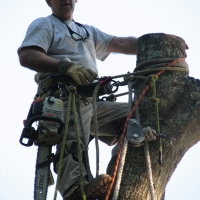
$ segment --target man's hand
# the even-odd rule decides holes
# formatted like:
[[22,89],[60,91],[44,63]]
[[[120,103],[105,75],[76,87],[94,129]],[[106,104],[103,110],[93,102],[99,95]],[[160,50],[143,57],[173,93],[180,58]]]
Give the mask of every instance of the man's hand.
[[98,77],[97,76],[97,74],[93,71],[83,66],[79,66],[75,64],[74,64],[70,66],[66,72],[66,74],[73,78],[75,82],[79,85],[88,85],[89,83],[90,81],[90,83],[94,81],[94,78]]
[[67,59],[62,59],[58,64],[58,68],[57,68],[60,73],[68,75],[72,78],[73,78],[75,82],[79,85],[87,85],[95,80],[93,79],[97,77],[97,74],[93,71],[90,69],[85,68],[87,67],[77,65],[66,58]]

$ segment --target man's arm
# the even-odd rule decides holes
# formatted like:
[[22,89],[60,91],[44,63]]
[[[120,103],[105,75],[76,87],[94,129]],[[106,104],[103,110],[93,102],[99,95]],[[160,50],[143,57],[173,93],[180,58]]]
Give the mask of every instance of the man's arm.
[[86,85],[94,81],[95,80],[93,79],[97,77],[97,74],[90,69],[87,69],[87,68],[83,66],[79,66],[72,62],[67,58],[65,58],[61,60],[57,60],[48,56],[44,51],[44,50],[39,47],[35,46],[31,46],[31,47],[22,48],[19,54],[20,62],[21,65],[29,68],[38,72],[47,73],[59,73],[67,75],[73,78],[75,82],[79,85]]
[[19,55],[20,64],[23,66],[33,70],[37,72],[49,73],[58,73],[57,67],[59,62],[59,60],[57,60],[46,55],[46,54],[42,48],[35,46],[29,46],[31,47],[26,47],[21,49]]
[[114,37],[110,43],[108,47],[107,52],[114,52],[118,53],[131,54],[135,55],[137,54],[137,50],[136,46],[137,38],[133,37]]

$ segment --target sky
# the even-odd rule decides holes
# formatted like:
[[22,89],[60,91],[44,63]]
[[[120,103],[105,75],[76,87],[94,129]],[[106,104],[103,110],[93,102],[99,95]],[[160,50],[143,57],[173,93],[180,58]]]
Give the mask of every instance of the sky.
[[[33,80],[35,72],[27,69],[20,66],[17,53],[17,49],[20,45],[25,35],[28,25],[36,18],[48,16],[51,12],[45,1],[37,0],[32,1],[22,0],[14,0],[6,1],[0,0],[0,82],[1,100],[0,109],[1,113],[0,118],[0,191],[0,200],[29,200],[33,199],[33,192],[35,169],[35,163],[37,150],[37,146],[27,147],[20,145],[19,140],[23,126],[23,121],[26,117],[36,91],[37,86]],[[78,0],[75,11],[74,16],[75,21],[85,24],[92,25],[107,33],[119,36],[132,36],[139,37],[148,33],[163,33],[172,34],[181,37],[185,40],[189,47],[187,51],[188,56],[186,60],[189,66],[190,72],[189,76],[200,79],[200,71],[198,65],[200,38],[200,0],[92,0]],[[175,171],[167,186],[166,193],[166,200],[200,200],[199,188],[200,182],[200,163],[199,158],[200,144],[198,143],[187,152]],[[134,70],[136,62],[136,56],[131,56],[116,54],[112,54],[103,62],[98,62],[100,76],[118,75]],[[110,158],[110,148],[101,143],[100,154],[100,169],[101,173],[105,173],[105,169]],[[95,167],[94,142],[89,147],[91,165],[93,173],[95,173]],[[47,200],[52,200],[55,188],[55,185],[49,188]],[[118,98],[118,101],[128,101],[128,96]],[[127,88],[122,87],[119,92],[127,91]],[[57,199],[62,200],[59,194]]]

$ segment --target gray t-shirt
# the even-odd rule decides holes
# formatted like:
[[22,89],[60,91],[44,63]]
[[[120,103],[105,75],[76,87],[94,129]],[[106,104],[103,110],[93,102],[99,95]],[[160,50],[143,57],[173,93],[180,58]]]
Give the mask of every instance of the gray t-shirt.
[[[52,15],[46,17],[37,19],[32,22],[28,28],[26,35],[20,47],[19,46],[18,53],[24,47],[33,46],[37,46],[42,48],[47,54],[49,56],[59,60],[63,58],[69,58],[73,62],[79,65],[82,65],[98,73],[96,63],[96,59],[103,61],[110,54],[106,51],[110,43],[114,36],[105,33],[92,26],[87,25],[83,25],[89,33],[89,38],[84,41],[77,41],[73,40],[66,25],[67,24],[70,28],[72,30],[80,35],[84,38],[87,36],[85,29],[81,26],[79,26],[72,20],[68,20],[64,21],[64,22]],[[38,73],[36,76],[36,83],[42,77],[48,74]],[[76,35],[72,34],[76,37]]]

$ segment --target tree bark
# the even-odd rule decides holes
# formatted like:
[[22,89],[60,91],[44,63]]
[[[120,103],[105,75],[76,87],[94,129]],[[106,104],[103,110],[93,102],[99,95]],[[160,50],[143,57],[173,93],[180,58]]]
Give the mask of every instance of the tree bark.
[[[177,165],[188,150],[200,140],[200,118],[199,114],[200,108],[200,81],[188,76],[188,72],[178,71],[171,71],[167,70],[162,74],[160,75],[156,84],[156,95],[159,99],[159,114],[161,133],[169,135],[176,139],[172,142],[166,139],[162,139],[163,153],[163,163],[159,164],[158,160],[159,144],[159,138],[155,141],[148,143],[151,158],[152,170],[154,185],[156,200],[161,200],[167,184],[171,177]],[[121,184],[118,199],[121,200],[146,200],[150,199],[150,193],[147,178],[144,147],[133,148],[129,143],[126,157]],[[143,36],[138,39],[138,47],[137,64],[138,66],[145,62],[155,59],[171,58],[174,59],[187,57],[185,50],[187,46],[184,40],[179,37],[162,33],[148,34]],[[155,107],[150,98],[152,95],[152,89],[150,88],[142,99],[139,105],[139,113],[141,126],[144,127],[150,126],[151,128],[156,129]],[[141,78],[136,87],[137,92],[139,96],[147,84]],[[156,64],[152,62],[152,63],[140,67],[136,67],[136,71],[146,69]],[[148,76],[149,74],[144,75]]]

